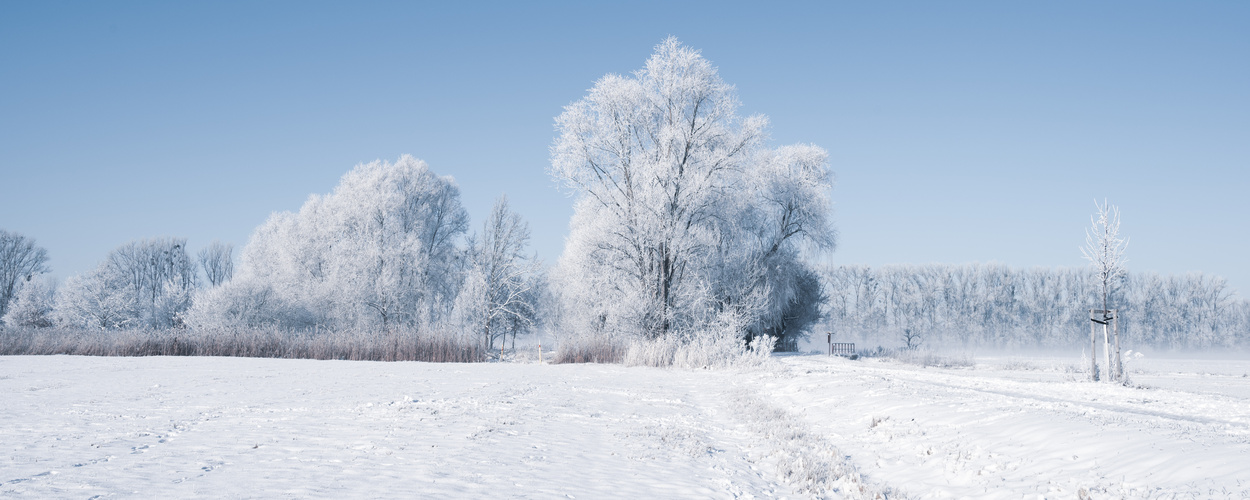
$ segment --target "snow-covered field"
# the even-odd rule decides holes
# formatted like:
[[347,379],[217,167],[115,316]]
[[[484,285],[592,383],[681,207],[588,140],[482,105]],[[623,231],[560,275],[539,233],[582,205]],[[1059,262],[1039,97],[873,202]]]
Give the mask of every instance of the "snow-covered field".
[[478,497],[603,498],[857,497],[884,491],[892,498],[1077,498],[1082,488],[1094,498],[1250,498],[1250,361],[1133,360],[1133,381],[1149,389],[1082,382],[1068,369],[1080,359],[977,357],[975,368],[927,368],[891,361],[803,356],[776,357],[772,365],[757,369],[684,371],[610,365],[544,365],[522,362],[465,365],[230,358],[17,356],[0,358],[0,495],[22,497]]

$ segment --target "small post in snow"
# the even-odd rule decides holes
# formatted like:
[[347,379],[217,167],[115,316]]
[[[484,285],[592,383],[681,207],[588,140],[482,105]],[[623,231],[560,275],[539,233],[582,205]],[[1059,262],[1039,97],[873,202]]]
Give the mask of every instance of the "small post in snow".
[[833,355],[832,338],[831,339],[832,333],[833,332],[827,332],[827,342],[829,351],[829,355]]
[[542,364],[542,351],[541,344],[539,344],[538,347],[538,356],[539,364]]

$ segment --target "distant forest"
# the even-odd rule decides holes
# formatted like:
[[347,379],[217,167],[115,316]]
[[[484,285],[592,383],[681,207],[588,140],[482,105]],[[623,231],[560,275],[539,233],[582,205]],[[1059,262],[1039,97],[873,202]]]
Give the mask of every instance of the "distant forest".
[[[1090,309],[1099,309],[1097,278],[1090,268],[1041,268],[1023,269],[991,264],[959,265],[842,266],[822,271],[825,297],[823,327],[836,338],[887,346],[906,344],[908,335],[919,345],[1070,348],[1089,342]],[[1118,311],[1120,332],[1127,348],[1183,349],[1242,348],[1250,346],[1250,302],[1235,296],[1222,278],[1198,273],[1163,276],[1152,273],[1128,273],[1112,290],[1111,302]]]

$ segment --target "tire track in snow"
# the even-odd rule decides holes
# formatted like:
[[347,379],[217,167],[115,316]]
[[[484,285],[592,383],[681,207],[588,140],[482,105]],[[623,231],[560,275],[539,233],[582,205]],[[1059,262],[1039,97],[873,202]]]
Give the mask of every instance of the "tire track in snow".
[[[889,374],[892,381],[914,383],[956,391],[967,391],[1004,397],[1013,399],[1065,405],[1068,413],[1082,413],[1080,409],[1091,409],[1114,413],[1124,413],[1191,423],[1216,426],[1238,427],[1250,432],[1250,421],[1229,420],[1205,416],[1180,414],[1157,410],[1151,410],[1118,404],[1057,397],[1048,395],[1012,390],[981,387],[976,384],[985,383],[985,377],[965,377],[947,370],[927,367],[928,373],[912,370],[902,366],[892,370],[869,366],[854,370],[857,374],[871,372],[878,375]],[[1186,395],[1244,404],[1245,401],[1215,393],[1185,392]],[[1008,380],[995,381],[1004,385],[1020,386],[1041,384],[1041,382],[1023,382]],[[921,378],[922,374],[926,376],[944,377],[945,382]],[[1093,386],[1114,388],[1118,386],[1104,384]],[[955,383],[955,381],[967,379],[967,383]],[[825,372],[831,374],[836,372],[832,371]],[[847,370],[837,370],[843,373]]]
[[[1155,498],[1226,489],[1233,495],[1250,495],[1241,464],[1250,453],[1246,438],[1249,428],[1237,417],[1248,402],[1234,397],[1139,389],[1066,380],[1064,373],[1034,374],[1058,383],[1041,380],[1018,381],[1012,372],[914,367],[910,365],[796,356],[782,361],[794,368],[794,376],[768,384],[774,396],[805,415],[813,425],[834,438],[868,479],[880,478],[918,498],[960,497],[1015,498],[1032,491],[1045,498],[1074,496],[1082,488],[1095,497]],[[1161,404],[1163,410],[1130,406],[1138,404]],[[1215,408],[1210,417],[1197,413]]]

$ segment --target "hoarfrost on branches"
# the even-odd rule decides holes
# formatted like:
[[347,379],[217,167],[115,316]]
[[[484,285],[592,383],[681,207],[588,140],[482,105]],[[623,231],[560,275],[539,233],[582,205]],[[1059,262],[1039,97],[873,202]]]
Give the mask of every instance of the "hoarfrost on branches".
[[10,327],[44,328],[53,326],[54,295],[56,290],[56,284],[52,279],[45,277],[21,282],[7,312],[0,319],[0,324]]
[[800,259],[803,249],[831,250],[835,238],[828,219],[831,178],[824,149],[807,144],[770,149],[765,146],[767,120],[762,116],[738,117],[738,102],[732,86],[722,81],[715,68],[696,51],[670,38],[661,43],[644,67],[631,77],[610,74],[600,79],[584,98],[566,107],[556,121],[559,133],[551,150],[551,175],[578,196],[570,234],[556,273],[565,307],[576,319],[575,329],[653,338],[693,331],[722,313],[743,317],[743,331],[731,332],[747,340],[759,334],[796,335],[818,316],[819,281]]
[[68,326],[109,329],[132,327],[148,327],[157,328],[183,326],[183,315],[190,306],[193,294],[198,282],[196,268],[186,251],[186,240],[179,238],[158,238],[130,242],[113,250],[96,269],[86,274],[70,278],[58,291],[55,315],[59,323]]
[[481,335],[486,350],[495,349],[495,339],[500,339],[501,349],[508,333],[512,335],[514,349],[517,334],[533,326],[537,314],[535,294],[541,269],[539,260],[524,254],[530,235],[528,226],[521,217],[510,209],[506,196],[501,196],[496,202],[488,219],[484,222],[480,240],[472,241],[468,249],[468,268],[462,289],[456,300],[455,311],[461,326]]
[[1105,201],[1101,204],[1096,203],[1097,217],[1091,217],[1091,227],[1086,230],[1086,246],[1081,249],[1083,257],[1094,267],[1101,293],[1102,310],[1109,309],[1109,297],[1126,273],[1126,260],[1124,256],[1128,240],[1119,236],[1120,217],[1118,207],[1111,206]]

